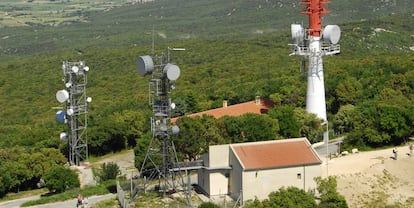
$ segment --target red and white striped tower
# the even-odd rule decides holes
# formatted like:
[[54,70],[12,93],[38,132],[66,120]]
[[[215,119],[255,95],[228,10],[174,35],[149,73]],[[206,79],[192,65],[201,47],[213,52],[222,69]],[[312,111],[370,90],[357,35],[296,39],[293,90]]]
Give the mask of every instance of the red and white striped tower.
[[[322,119],[326,125],[328,124],[326,112],[325,91],[324,83],[323,62],[322,56],[327,55],[331,55],[340,53],[340,49],[338,43],[340,36],[340,30],[338,26],[334,25],[327,25],[322,32],[321,20],[322,16],[328,13],[328,10],[323,7],[329,2],[325,0],[302,0],[301,4],[306,5],[306,9],[301,12],[309,16],[309,26],[306,30],[300,25],[296,24],[292,24],[291,30],[292,28],[293,50],[293,54],[308,57],[307,91],[306,102],[306,108],[307,112],[316,114],[318,118]],[[328,142],[328,130],[324,134],[324,140]]]

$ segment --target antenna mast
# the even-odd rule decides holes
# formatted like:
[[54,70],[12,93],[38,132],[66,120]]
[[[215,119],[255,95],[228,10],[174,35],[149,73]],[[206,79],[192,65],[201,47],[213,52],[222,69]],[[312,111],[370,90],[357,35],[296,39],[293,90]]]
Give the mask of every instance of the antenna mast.
[[[307,112],[315,114],[327,124],[324,80],[323,65],[323,55],[332,55],[340,53],[340,45],[338,44],[340,37],[340,28],[336,25],[327,25],[322,31],[322,16],[328,13],[328,10],[323,7],[329,2],[326,0],[301,0],[301,4],[307,7],[300,13],[308,15],[309,19],[309,26],[305,30],[301,24],[291,24],[292,42],[292,55],[299,55],[308,58],[307,88],[306,107]],[[324,134],[324,141],[328,142],[328,130]]]
[[179,67],[170,63],[170,51],[183,51],[183,48],[168,48],[167,54],[163,54],[155,58],[159,64],[155,66],[152,57],[148,56],[139,56],[137,60],[137,66],[138,72],[142,77],[151,73],[151,79],[149,83],[149,104],[152,109],[151,126],[152,138],[144,160],[141,165],[140,175],[148,180],[159,179],[159,189],[164,193],[169,193],[178,191],[177,183],[181,183],[181,188],[184,188],[184,181],[181,175],[181,170],[178,164],[178,159],[172,136],[179,133],[179,127],[171,124],[171,110],[175,108],[175,104],[171,102],[170,91],[174,89],[173,82],[178,79],[180,75],[180,71]]
[[79,165],[81,160],[87,160],[88,156],[87,139],[87,111],[88,105],[92,100],[92,98],[86,96],[87,74],[90,68],[83,63],[85,62],[69,62],[65,61],[62,66],[64,77],[63,81],[65,85],[66,89],[57,91],[56,96],[59,103],[66,103],[65,111],[58,111],[56,114],[56,120],[60,123],[66,123],[68,128],[68,133],[61,133],[60,136],[61,140],[68,140],[69,154],[68,152],[69,162],[72,165]]

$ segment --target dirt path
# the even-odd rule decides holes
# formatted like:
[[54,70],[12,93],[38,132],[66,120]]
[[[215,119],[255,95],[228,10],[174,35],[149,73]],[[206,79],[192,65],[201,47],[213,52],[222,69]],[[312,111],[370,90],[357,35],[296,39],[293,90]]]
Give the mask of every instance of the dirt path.
[[398,204],[404,207],[414,207],[414,181],[411,179],[414,172],[414,158],[407,155],[408,151],[408,147],[400,147],[398,150],[398,159],[394,161],[393,157],[392,148],[376,151],[362,152],[341,157],[330,160],[326,166],[326,161],[322,166],[322,176],[328,175],[337,177],[338,187],[338,192],[345,196],[350,208],[369,207],[384,207],[386,204],[391,205]]
[[134,167],[134,154],[133,150],[128,150],[128,151],[114,155],[104,159],[92,164],[90,164],[87,162],[83,163],[79,166],[72,167],[78,170],[81,184],[81,187],[91,185],[96,185],[96,181],[93,177],[92,167],[99,167],[100,164],[105,163],[113,162],[117,164],[120,168],[121,172],[121,175],[125,175],[126,178],[129,179],[133,176],[137,175],[138,174],[138,170]]

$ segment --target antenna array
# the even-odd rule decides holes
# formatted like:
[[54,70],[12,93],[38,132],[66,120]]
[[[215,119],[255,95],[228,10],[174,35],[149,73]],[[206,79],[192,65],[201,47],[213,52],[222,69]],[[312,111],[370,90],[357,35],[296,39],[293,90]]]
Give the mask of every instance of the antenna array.
[[178,191],[178,183],[184,188],[184,181],[181,174],[180,168],[178,168],[178,159],[172,136],[179,133],[179,127],[171,124],[171,111],[175,108],[175,104],[171,102],[170,93],[174,88],[174,82],[180,77],[180,69],[177,65],[170,63],[170,55],[171,51],[183,51],[183,48],[168,48],[167,54],[163,54],[159,56],[154,57],[156,64],[151,56],[139,56],[136,61],[138,73],[142,76],[151,75],[149,86],[149,104],[152,109],[151,125],[152,137],[144,160],[141,166],[140,175],[150,180],[159,179],[159,187],[161,192],[168,193]]
[[60,134],[60,139],[68,141],[69,152],[68,154],[70,165],[79,165],[81,160],[87,160],[88,156],[87,141],[87,111],[88,105],[92,100],[92,98],[86,96],[87,74],[90,68],[83,63],[85,62],[66,62],[68,61],[62,63],[62,68],[64,76],[63,81],[66,89],[60,90],[56,93],[56,100],[61,103],[65,103],[65,109],[57,112],[56,115],[56,119],[59,123],[63,123],[67,124],[68,132],[64,132]]

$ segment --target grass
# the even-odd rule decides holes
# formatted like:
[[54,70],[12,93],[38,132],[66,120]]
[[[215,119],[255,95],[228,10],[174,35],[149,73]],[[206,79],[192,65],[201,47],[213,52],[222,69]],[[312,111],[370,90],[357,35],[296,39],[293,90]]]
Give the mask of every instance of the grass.
[[32,201],[27,202],[23,204],[22,203],[22,207],[34,206],[35,205],[45,204],[74,199],[78,196],[79,192],[83,197],[88,197],[96,195],[102,195],[110,193],[115,193],[116,191],[116,181],[114,180],[110,180],[112,181],[107,181],[97,186],[86,187],[82,189],[77,188],[66,191],[62,193],[53,194],[46,196],[40,198],[40,199]]
[[17,193],[9,193],[5,196],[2,198],[0,198],[0,202],[4,201],[8,201],[23,198],[38,195],[43,194],[48,192],[47,189],[43,188],[42,189],[38,189],[26,191],[22,191]]
[[119,206],[119,202],[116,198],[112,198],[112,199],[105,200],[95,203],[94,204],[89,206],[91,208],[100,208],[104,207],[109,208],[114,207],[118,208]]
[[128,149],[125,149],[127,150],[123,150],[118,152],[114,152],[101,156],[89,156],[88,160],[91,165],[96,162],[101,161],[108,158],[112,157],[116,155],[121,155],[126,153],[132,150]]
[[69,22],[83,22],[87,21],[87,16],[85,13],[97,11],[104,11],[112,8],[121,6],[125,4],[125,1],[121,0],[114,0],[110,2],[103,0],[97,0],[93,2],[80,0],[64,1],[66,0],[50,1],[36,1],[29,3],[26,1],[2,0],[0,3],[0,24],[8,27],[25,26],[37,24],[44,25],[55,26]]

